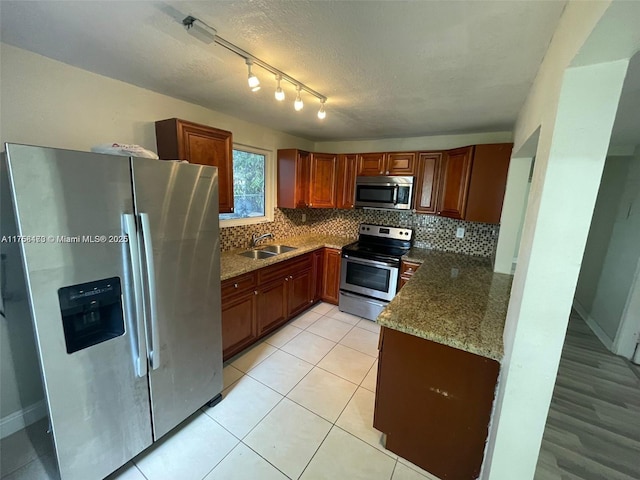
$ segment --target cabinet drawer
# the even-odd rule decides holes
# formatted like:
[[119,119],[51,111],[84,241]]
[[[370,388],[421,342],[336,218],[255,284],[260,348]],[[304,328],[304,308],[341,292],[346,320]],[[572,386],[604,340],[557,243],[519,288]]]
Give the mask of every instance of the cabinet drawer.
[[250,290],[254,290],[256,286],[256,277],[255,273],[246,274],[223,281],[221,287],[221,292],[222,300],[234,295],[243,293]]
[[401,276],[407,277],[411,277],[420,266],[422,264],[410,262],[405,262],[403,261],[401,265]]
[[311,269],[312,265],[312,254],[306,254],[265,268],[258,271],[258,280],[261,285],[265,283],[282,277],[286,277],[292,275],[297,272],[306,269]]

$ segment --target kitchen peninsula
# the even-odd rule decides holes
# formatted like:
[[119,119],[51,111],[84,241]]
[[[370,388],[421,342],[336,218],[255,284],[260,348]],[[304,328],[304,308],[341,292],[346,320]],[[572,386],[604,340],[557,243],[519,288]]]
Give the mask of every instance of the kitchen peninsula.
[[374,427],[386,434],[386,448],[442,478],[455,479],[476,479],[480,472],[503,348],[502,337],[512,279],[510,275],[493,273],[490,259],[430,250],[412,249],[403,260],[421,264],[410,280],[376,320],[382,325],[374,422]]

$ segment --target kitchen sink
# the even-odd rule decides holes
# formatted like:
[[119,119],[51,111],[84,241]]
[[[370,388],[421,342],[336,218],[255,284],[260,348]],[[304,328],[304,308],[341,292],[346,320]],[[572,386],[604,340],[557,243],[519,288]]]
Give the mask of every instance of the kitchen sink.
[[249,250],[239,254],[239,255],[254,259],[263,259],[270,258],[278,254],[275,252],[266,251],[262,250]]
[[297,247],[293,247],[284,245],[265,245],[267,246],[259,247],[261,251],[268,252],[270,252],[274,254],[279,254],[286,253],[292,251],[297,250]]

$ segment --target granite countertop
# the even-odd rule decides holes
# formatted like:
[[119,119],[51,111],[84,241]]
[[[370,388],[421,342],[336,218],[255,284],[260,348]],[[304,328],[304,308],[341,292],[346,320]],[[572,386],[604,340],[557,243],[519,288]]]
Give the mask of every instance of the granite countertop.
[[251,259],[238,254],[247,250],[247,248],[228,251],[221,254],[221,280],[223,281],[236,276],[254,271],[267,266],[287,260],[323,247],[339,249],[346,245],[355,241],[355,238],[338,236],[324,235],[311,235],[307,236],[302,236],[281,238],[277,238],[273,241],[263,242],[259,245],[277,244],[298,247],[293,251],[281,254],[265,259]]
[[491,261],[487,258],[416,248],[412,248],[402,260],[421,263],[412,278],[381,313],[376,320],[380,325],[495,360],[501,361],[504,353],[503,344],[503,333],[513,276],[493,272]]

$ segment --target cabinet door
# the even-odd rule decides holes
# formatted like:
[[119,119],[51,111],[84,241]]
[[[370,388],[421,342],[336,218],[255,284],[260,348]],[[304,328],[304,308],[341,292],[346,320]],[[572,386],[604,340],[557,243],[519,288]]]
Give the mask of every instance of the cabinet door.
[[170,119],[156,122],[156,136],[159,158],[172,160],[177,159],[187,160],[191,163],[214,166],[218,167],[219,209],[220,213],[230,213],[234,210],[233,187],[233,172],[232,133],[227,131],[178,119]]
[[315,302],[319,301],[322,297],[323,285],[323,275],[324,249],[320,249],[313,252],[313,259],[312,274],[314,283],[313,286],[313,301]]
[[322,300],[336,305],[338,304],[340,280],[341,256],[341,251],[336,249],[325,249],[323,271],[323,287]]
[[222,302],[222,332],[223,360],[226,360],[253,342],[257,335],[256,314],[256,307],[257,291],[251,291],[236,298]]
[[313,288],[315,287],[315,283],[313,280],[312,269],[308,269],[301,272],[295,273],[289,276],[287,287],[288,314],[288,318],[292,317],[309,307],[310,304],[313,303]]
[[439,181],[442,153],[420,153],[418,163],[416,184],[415,205],[415,209],[417,213],[435,214],[437,211],[437,206]]
[[513,144],[496,144],[476,145],[474,149],[473,162],[469,187],[469,192],[465,220],[478,222],[498,224],[500,220],[506,185],[508,171]]
[[337,194],[337,203],[336,208],[343,209],[350,209],[354,208],[355,187],[355,182],[357,171],[357,155],[353,154],[343,154],[338,156]]
[[472,157],[473,151],[473,147],[466,147],[446,152],[443,159],[443,165],[441,175],[441,187],[437,214],[443,216],[459,219],[464,218],[466,208]]
[[305,208],[309,206],[310,200],[310,195],[311,157],[310,152],[298,151],[296,158],[295,196],[295,204],[296,208]]
[[332,154],[311,153],[311,166],[309,196],[309,206],[313,208],[335,208],[336,204],[336,184],[337,162],[337,156]]
[[365,153],[363,154],[358,154],[358,176],[374,176],[385,175],[386,169],[386,153]]
[[412,152],[405,152],[401,153],[387,153],[387,166],[386,175],[400,175],[411,176],[415,174],[416,162],[416,153]]
[[275,328],[285,322],[287,318],[287,309],[286,288],[288,281],[284,277],[264,285],[260,285],[258,289],[257,314],[258,336]]

